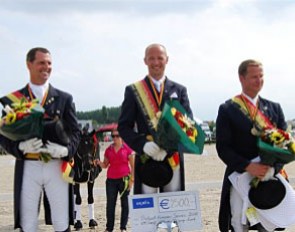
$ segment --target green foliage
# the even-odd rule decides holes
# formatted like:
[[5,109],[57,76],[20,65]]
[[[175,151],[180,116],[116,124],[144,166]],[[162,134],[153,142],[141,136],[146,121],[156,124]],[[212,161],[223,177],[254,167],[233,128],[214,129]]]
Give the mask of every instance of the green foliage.
[[213,121],[208,121],[208,124],[211,132],[214,131],[215,126],[216,128],[216,123]]
[[77,111],[77,116],[79,120],[92,120],[94,125],[98,125],[110,123],[115,122],[117,122],[120,114],[121,109],[120,105],[119,107],[111,107],[109,108],[105,106],[103,106],[102,109],[97,109],[97,110],[82,112],[84,111]]

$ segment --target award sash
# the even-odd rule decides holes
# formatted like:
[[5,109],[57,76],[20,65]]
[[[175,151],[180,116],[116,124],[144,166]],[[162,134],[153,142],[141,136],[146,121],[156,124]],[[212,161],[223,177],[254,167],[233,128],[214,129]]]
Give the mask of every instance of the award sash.
[[274,126],[270,121],[267,116],[262,113],[258,108],[258,103],[256,106],[252,103],[244,96],[241,94],[242,95],[238,95],[232,98],[232,102],[237,105],[243,114],[245,115],[252,121],[255,126],[259,126],[257,127],[262,130],[268,128],[274,128]]
[[154,137],[156,133],[158,120],[157,115],[159,111],[159,105],[155,100],[145,80],[144,79],[142,80],[137,82],[132,85],[131,86],[132,89],[134,93],[135,97],[144,116],[146,122],[149,128],[150,134],[151,132],[152,137]]
[[[29,85],[27,85],[27,87],[29,94],[30,97],[27,98],[26,96],[19,91],[16,91],[5,96],[11,103],[21,103],[19,102],[23,101],[27,102],[31,100],[31,101],[35,101],[35,97],[34,97],[31,89]],[[42,106],[44,106],[46,100],[48,95],[48,87],[45,93],[41,103],[39,104]]]
[[23,98],[27,99],[26,98],[21,92],[17,91],[14,92],[9,94],[5,96],[5,97],[11,101],[13,103],[15,103],[20,102],[22,98]]
[[[146,79],[144,79],[133,84],[131,87],[134,93],[136,100],[138,103],[142,113],[143,113],[146,122],[148,126],[151,137],[147,136],[148,141],[149,140],[154,140],[156,137],[157,126],[159,119],[160,115],[160,111],[159,108],[161,104],[164,90],[163,85],[162,85],[160,93],[156,92],[155,88],[150,78],[151,77],[148,77],[153,90],[154,94],[156,97],[156,99],[154,98],[152,93],[145,80]],[[174,168],[179,165],[179,155],[176,151],[173,155],[168,158],[168,161],[171,167]]]
[[[275,128],[275,127],[268,118],[268,117],[261,112],[258,108],[258,103],[256,106],[249,101],[246,97],[241,94],[236,96],[232,98],[232,102],[238,106],[242,113],[248,117],[253,123],[253,127],[251,131],[251,132],[254,136],[255,132],[255,125],[259,130],[270,129]],[[281,169],[280,172],[285,178],[288,178],[288,176],[285,170],[286,169]]]

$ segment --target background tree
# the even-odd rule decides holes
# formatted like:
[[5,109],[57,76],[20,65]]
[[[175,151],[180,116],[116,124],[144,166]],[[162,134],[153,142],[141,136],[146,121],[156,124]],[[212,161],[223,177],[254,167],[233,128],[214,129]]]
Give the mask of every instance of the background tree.
[[122,107],[109,107],[103,106],[102,109],[99,109],[91,111],[77,111],[77,116],[79,120],[92,120],[93,122],[93,126],[94,124],[98,125],[109,124],[107,123],[117,122],[120,114],[121,108]]

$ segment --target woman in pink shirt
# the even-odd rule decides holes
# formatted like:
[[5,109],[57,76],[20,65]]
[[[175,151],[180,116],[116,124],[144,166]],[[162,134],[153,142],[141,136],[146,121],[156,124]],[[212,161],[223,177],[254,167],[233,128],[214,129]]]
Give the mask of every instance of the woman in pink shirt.
[[113,139],[113,143],[105,150],[104,158],[103,162],[99,161],[96,162],[103,168],[107,168],[106,192],[107,200],[107,205],[106,209],[107,221],[106,228],[105,232],[109,232],[113,231],[114,227],[115,217],[115,210],[118,193],[120,194],[121,204],[121,213],[120,228],[121,232],[125,232],[128,219],[129,210],[128,205],[128,196],[134,180],[134,161],[133,152],[122,140],[117,130],[118,129],[113,130],[111,135]]

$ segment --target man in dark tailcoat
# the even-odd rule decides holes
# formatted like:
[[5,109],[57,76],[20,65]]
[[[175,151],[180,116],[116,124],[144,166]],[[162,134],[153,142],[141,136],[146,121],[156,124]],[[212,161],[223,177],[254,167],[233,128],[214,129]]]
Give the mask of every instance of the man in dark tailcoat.
[[[135,167],[135,179],[134,194],[149,193],[154,193],[159,190],[164,192],[173,191],[179,191],[184,190],[184,175],[183,154],[179,152],[167,155],[167,151],[157,145],[153,140],[155,130],[152,124],[157,113],[163,109],[164,103],[170,99],[175,99],[179,101],[191,118],[192,112],[190,106],[186,88],[179,84],[168,79],[165,75],[165,69],[168,59],[166,49],[163,45],[157,44],[152,44],[146,48],[145,53],[144,61],[148,68],[148,75],[142,80],[126,87],[124,99],[118,125],[119,132],[124,141],[136,152]],[[163,170],[163,174],[160,170],[158,177],[153,176],[145,177],[156,172],[145,172],[143,168],[143,161],[141,158],[145,153],[149,158],[157,162],[167,162],[169,158],[174,160],[172,179],[169,178],[170,173]],[[159,180],[165,176],[170,180],[166,183]],[[146,177],[150,182],[141,182]]]
[[[257,121],[258,116],[263,115],[276,127],[285,130],[286,124],[283,112],[279,104],[265,99],[258,95],[263,86],[264,79],[262,63],[254,60],[246,60],[241,63],[238,70],[239,78],[242,88],[242,93],[220,105],[216,123],[216,146],[218,154],[221,159],[227,166],[224,177],[221,198],[219,216],[219,225],[220,231],[224,232],[231,231],[240,232],[249,231],[249,226],[242,224],[241,218],[243,214],[242,209],[242,200],[228,178],[228,176],[234,172],[242,173],[247,172],[254,177],[263,178],[271,167],[252,160],[258,156],[257,137],[253,134],[253,128]],[[254,227],[259,231],[266,231],[260,223]],[[282,167],[276,167],[277,171]]]
[[[80,137],[80,133],[77,121],[74,103],[71,95],[55,88],[48,83],[52,68],[51,54],[46,48],[32,48],[27,55],[27,65],[30,75],[30,81],[25,87],[8,95],[1,98],[0,101],[4,108],[3,113],[6,114],[7,106],[11,106],[13,102],[17,102],[22,98],[29,102],[37,99],[45,110],[44,116],[46,121],[51,123],[53,129],[45,130],[42,138],[32,138],[22,141],[13,141],[1,135],[0,140],[1,146],[9,153],[16,157],[14,187],[14,204],[15,228],[21,228],[21,230],[26,232],[37,231],[38,221],[38,215],[40,203],[40,198],[43,191],[46,204],[46,214],[48,221],[52,222],[55,231],[70,231],[70,224],[73,223],[73,217],[72,192],[71,185],[62,178],[61,164],[65,161],[69,161],[75,153],[79,143]],[[69,132],[65,133],[63,126],[57,130],[58,121],[65,121]],[[50,160],[46,163],[40,160],[41,153],[45,153],[50,155]]]

